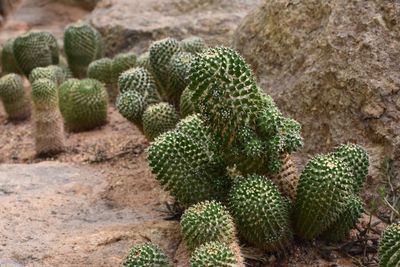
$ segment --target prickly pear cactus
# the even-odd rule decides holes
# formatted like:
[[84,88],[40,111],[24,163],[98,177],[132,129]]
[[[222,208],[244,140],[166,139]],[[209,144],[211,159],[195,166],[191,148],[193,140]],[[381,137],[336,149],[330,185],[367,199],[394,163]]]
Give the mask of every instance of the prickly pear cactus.
[[76,79],[69,79],[60,86],[60,109],[66,125],[69,131],[75,132],[89,130],[106,124],[107,120],[108,98],[106,90],[103,84],[97,80],[91,79],[78,80]]
[[193,267],[236,267],[238,262],[234,251],[227,245],[223,243],[217,242],[210,242],[204,244],[196,249],[190,259],[190,266]]
[[15,38],[11,38],[6,41],[1,52],[1,62],[2,70],[3,74],[14,73],[18,74],[22,74],[21,70],[19,69],[18,65],[14,56],[13,47],[14,42]]
[[118,81],[119,77],[123,72],[132,68],[136,66],[136,62],[137,58],[136,54],[132,52],[127,52],[129,53],[122,53],[115,56],[112,61],[111,68],[111,72],[112,82],[113,86],[117,87],[118,85]]
[[183,215],[180,222],[182,231],[183,237],[187,246],[191,251],[203,244],[213,241],[217,241],[229,245],[236,241],[236,231],[233,219],[224,206],[218,202],[214,201],[203,201],[188,208]]
[[133,246],[128,255],[123,262],[123,266],[128,267],[173,267],[169,259],[163,251],[157,246],[153,244],[149,243],[144,243],[146,244],[141,244]]
[[313,239],[329,228],[332,224],[338,220],[345,210],[353,194],[354,186],[354,178],[348,164],[341,159],[331,155],[318,155],[307,163],[300,177],[294,210],[294,220],[295,232],[301,237],[305,239]]
[[180,43],[181,47],[183,51],[195,54],[195,53],[199,53],[206,49],[207,49],[207,45],[203,38],[195,36],[194,36],[183,39]]
[[194,93],[187,88],[182,92],[180,99],[180,106],[179,104],[180,110],[180,114],[182,118],[183,118],[194,113],[194,109],[193,104],[191,99],[192,97],[192,93]]
[[379,261],[379,266],[384,267],[396,267],[400,266],[400,223],[396,223],[387,227],[383,233],[380,239],[379,244],[378,254],[380,262]]
[[112,60],[109,58],[102,58],[94,61],[89,64],[87,71],[87,77],[93,79],[95,79],[104,83],[105,84],[111,84],[111,68]]
[[143,96],[139,92],[135,91],[127,91],[120,94],[117,98],[116,103],[116,107],[120,114],[127,119],[133,123],[143,132],[143,126],[142,117],[145,107],[145,100]]
[[103,45],[102,38],[99,32],[93,27],[86,23],[79,22],[70,25],[65,29],[64,34],[64,48],[68,63],[69,66],[74,76],[78,78],[83,78],[86,76],[88,67],[91,62],[102,57],[103,55]]
[[64,131],[62,118],[59,110],[58,99],[58,89],[56,83],[48,79],[42,79],[36,79],[32,85],[32,96],[34,111],[34,125],[35,129],[34,133],[35,141],[36,154],[40,156],[43,155],[53,155],[62,152],[64,149]]
[[65,81],[66,77],[66,75],[64,71],[61,67],[54,65],[49,65],[51,66],[43,67],[38,67],[32,70],[31,74],[29,75],[29,79],[32,85],[36,80],[43,79],[48,79],[52,81],[58,85],[60,85]]
[[190,63],[194,57],[191,53],[183,52],[178,52],[173,55],[169,63],[169,81],[168,88],[169,86],[168,95],[168,99],[171,99],[172,102],[178,104],[183,90],[186,88],[189,83],[188,77],[190,69]]
[[26,95],[21,77],[16,74],[8,74],[0,78],[0,98],[2,101],[9,120],[24,120],[30,117],[31,111],[30,103]]
[[29,32],[17,37],[14,41],[13,48],[14,56],[20,70],[28,77],[33,69],[37,67],[45,67],[51,65],[57,65],[59,62],[59,48],[55,37],[51,34],[47,32]]
[[153,141],[155,138],[163,133],[173,129],[179,121],[179,116],[176,111],[174,107],[167,103],[163,102],[161,103],[155,104],[148,106],[143,114],[142,120],[143,122],[143,131],[145,135],[148,140]]

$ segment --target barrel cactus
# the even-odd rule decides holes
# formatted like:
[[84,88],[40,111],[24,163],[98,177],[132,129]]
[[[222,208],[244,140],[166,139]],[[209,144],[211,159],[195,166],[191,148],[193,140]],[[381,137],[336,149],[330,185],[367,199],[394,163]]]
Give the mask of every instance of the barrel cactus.
[[116,88],[118,87],[118,81],[119,77],[123,72],[136,66],[136,62],[137,58],[136,54],[132,52],[127,52],[129,53],[121,53],[115,56],[112,61],[111,68],[111,77],[113,86]]
[[182,92],[180,99],[180,106],[179,104],[180,110],[180,114],[183,118],[194,113],[194,109],[193,104],[191,99],[192,97],[193,92],[187,88]]
[[3,74],[7,74],[11,73],[22,74],[21,70],[19,68],[15,58],[13,50],[13,46],[15,38],[11,38],[6,41],[1,52],[1,62],[2,70]]
[[155,104],[148,106],[143,114],[142,120],[143,122],[143,129],[144,133],[148,140],[153,141],[155,138],[163,133],[173,129],[179,121],[179,117],[174,107],[167,103],[163,102],[161,103]]
[[59,48],[55,37],[51,34],[47,32],[29,32],[17,37],[14,41],[13,48],[14,56],[20,70],[28,77],[33,69],[37,67],[45,67],[51,65],[57,65],[59,62]]
[[203,38],[195,36],[194,36],[183,39],[180,43],[180,45],[183,51],[193,53],[199,53],[203,51],[207,48],[207,45]]
[[169,63],[169,81],[168,85],[169,89],[168,92],[168,99],[177,106],[179,105],[180,97],[183,91],[187,86],[189,82],[188,78],[190,67],[190,63],[194,57],[191,53],[183,52],[178,52],[173,55]]
[[384,267],[398,267],[400,264],[400,223],[396,223],[391,225],[386,228],[382,235],[379,243],[378,254],[380,262],[379,261],[379,266]]
[[60,86],[60,109],[68,130],[74,132],[89,130],[104,125],[107,121],[108,97],[105,88],[103,84],[97,80],[91,79],[78,80],[76,79],[69,79]]
[[223,243],[217,242],[210,242],[204,244],[196,249],[190,259],[190,266],[193,267],[237,267],[238,265],[237,258],[234,251],[227,245]]
[[105,84],[111,84],[111,68],[112,60],[109,58],[102,58],[94,61],[89,64],[87,71],[87,77],[93,79],[95,79],[104,83]]
[[140,54],[137,58],[137,65],[138,67],[142,67],[146,69],[151,72],[152,72],[150,61],[150,56],[148,50],[147,52]]
[[61,67],[54,65],[49,65],[51,66],[43,67],[38,67],[32,70],[31,74],[29,75],[29,79],[32,85],[36,80],[43,79],[48,79],[52,81],[58,85],[60,85],[65,81],[66,77],[66,75],[64,71]]
[[274,184],[267,177],[256,175],[252,175],[244,178],[239,178],[234,184],[228,197],[229,209],[234,219],[240,234],[250,243],[262,249],[269,251],[276,251],[285,248],[292,239],[293,235],[290,225],[288,205]]
[[123,266],[128,267],[171,267],[173,266],[170,260],[162,250],[156,245],[149,243],[144,243],[146,244],[141,244],[133,246],[128,255],[123,262]]
[[318,155],[307,163],[300,177],[294,210],[295,230],[298,235],[305,239],[313,239],[329,228],[332,224],[338,220],[345,210],[352,196],[355,182],[351,170],[345,161],[332,155]]
[[23,120],[29,118],[31,113],[30,102],[27,97],[23,84],[22,80],[20,76],[16,74],[8,74],[0,78],[0,98],[2,101],[9,120]]
[[34,81],[32,85],[32,96],[34,112],[35,142],[36,154],[40,156],[43,155],[52,155],[64,151],[64,131],[62,118],[59,110],[58,99],[58,89],[56,83],[48,79],[41,78]]
[[120,94],[117,98],[116,103],[116,107],[120,114],[127,119],[136,125],[139,129],[139,130],[143,131],[143,126],[142,117],[145,107],[145,100],[143,96],[139,92],[135,91],[127,91]]
[[102,38],[99,32],[94,28],[88,24],[83,22],[79,22],[67,26],[64,32],[64,48],[68,63],[69,66],[74,76],[74,77],[83,78],[86,76],[88,67],[91,62],[102,57],[103,55],[103,45]]

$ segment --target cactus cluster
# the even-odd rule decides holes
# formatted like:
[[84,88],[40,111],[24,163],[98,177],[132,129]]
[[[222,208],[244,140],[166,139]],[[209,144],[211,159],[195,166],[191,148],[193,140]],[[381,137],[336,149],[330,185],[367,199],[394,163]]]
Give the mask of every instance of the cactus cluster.
[[386,228],[381,237],[379,243],[378,253],[379,259],[379,266],[384,267],[396,267],[400,265],[400,223],[390,225]]
[[128,267],[171,267],[173,266],[169,259],[163,251],[157,246],[153,244],[149,243],[144,243],[146,244],[141,244],[133,246],[128,255],[123,262],[123,266]]
[[0,79],[0,98],[3,103],[4,108],[8,116],[8,120],[24,120],[30,117],[31,111],[30,102],[26,94],[23,83],[22,79],[19,75],[11,73],[4,76]]

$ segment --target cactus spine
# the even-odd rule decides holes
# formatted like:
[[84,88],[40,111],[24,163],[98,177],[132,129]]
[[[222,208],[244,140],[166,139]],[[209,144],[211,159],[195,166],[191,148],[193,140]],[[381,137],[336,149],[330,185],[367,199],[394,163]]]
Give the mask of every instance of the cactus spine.
[[0,79],[0,98],[2,101],[9,120],[24,120],[30,117],[31,111],[30,103],[25,92],[23,84],[21,77],[16,74],[7,74]]

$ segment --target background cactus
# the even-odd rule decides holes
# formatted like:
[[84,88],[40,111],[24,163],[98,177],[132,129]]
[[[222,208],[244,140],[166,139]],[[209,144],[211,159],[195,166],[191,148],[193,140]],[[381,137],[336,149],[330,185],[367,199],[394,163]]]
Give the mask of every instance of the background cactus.
[[103,45],[102,38],[99,32],[93,27],[86,23],[79,22],[67,26],[64,32],[64,48],[68,63],[69,67],[73,73],[74,77],[83,78],[86,76],[88,67],[91,62],[102,57],[103,55]]
[[193,104],[191,99],[192,97],[193,92],[187,88],[182,92],[180,99],[180,106],[179,104],[180,110],[180,114],[182,118],[183,118],[194,113],[194,109]]
[[2,101],[6,112],[8,116],[9,120],[22,120],[26,119],[30,117],[31,111],[30,102],[26,95],[25,91],[21,77],[16,74],[7,74],[0,79],[0,98]]
[[192,256],[190,260],[191,267],[236,267],[238,263],[235,253],[229,246],[223,243],[217,242],[210,242],[204,244],[196,249]]
[[298,235],[305,239],[313,239],[329,228],[332,224],[338,220],[345,210],[352,196],[355,182],[350,168],[343,160],[332,155],[318,155],[307,163],[300,177],[294,210],[295,230]]
[[143,131],[143,126],[142,117],[144,110],[145,106],[145,100],[143,96],[139,92],[135,91],[127,91],[120,94],[117,98],[116,103],[116,107],[121,115],[133,123],[138,127],[140,131]]
[[38,67],[32,70],[31,74],[29,75],[29,79],[32,85],[36,80],[43,79],[48,79],[52,81],[57,85],[61,85],[65,80],[66,79],[66,75],[64,71],[61,67],[54,65],[49,65],[51,66],[43,67]]
[[149,243],[144,243],[146,244],[141,244],[133,246],[128,255],[123,262],[123,266],[128,267],[173,267],[169,259],[163,251],[157,246],[153,244]]
[[36,155],[52,155],[64,151],[64,132],[62,118],[59,110],[57,85],[52,81],[48,79],[36,79],[32,85],[32,96],[34,111],[35,141]]
[[14,42],[15,38],[11,38],[6,41],[1,52],[1,62],[2,70],[3,74],[7,74],[11,73],[22,74],[21,70],[19,69],[18,65],[14,56],[13,47]]
[[95,79],[105,84],[108,92],[109,99],[113,104],[118,94],[118,88],[112,85],[111,69],[112,61],[110,58],[101,58],[90,63],[87,70],[87,76],[88,78]]
[[256,175],[239,178],[234,184],[228,197],[229,209],[235,221],[239,233],[249,242],[262,249],[269,251],[275,251],[285,248],[291,240],[293,235],[290,227],[288,206],[285,200],[279,192],[277,187],[269,180],[265,177]]
[[195,36],[194,36],[183,39],[180,43],[180,45],[183,51],[191,53],[199,53],[207,49],[207,45],[203,38]]
[[380,239],[378,252],[379,260],[379,266],[384,267],[398,267],[400,264],[400,224],[393,224],[388,226],[383,233]]
[[163,133],[173,129],[179,121],[179,116],[176,111],[174,107],[167,103],[163,102],[161,103],[155,104],[148,106],[144,112],[142,117],[143,125],[143,131],[145,135],[148,140],[153,141],[155,138]]
[[20,70],[28,77],[33,69],[37,67],[43,67],[51,65],[57,65],[59,62],[59,48],[55,37],[51,34],[47,32],[28,32],[16,38],[13,45],[13,50],[14,56]]
[[79,131],[83,131],[92,129],[96,127],[104,125],[107,121],[108,98],[106,90],[102,83],[93,79],[83,79],[85,80],[69,79],[60,86],[60,109],[66,125],[69,130],[74,132]]
[[182,92],[187,86],[189,82],[188,78],[190,67],[190,63],[194,57],[191,53],[183,52],[176,52],[171,58],[169,64],[169,77],[168,88],[169,86],[168,94],[168,98],[174,105],[179,107],[179,103]]
[[127,52],[129,53],[122,53],[115,56],[112,61],[111,68],[111,77],[113,86],[116,88],[118,87],[119,76],[125,71],[132,68],[136,66],[136,61],[137,57],[135,53],[131,52]]

